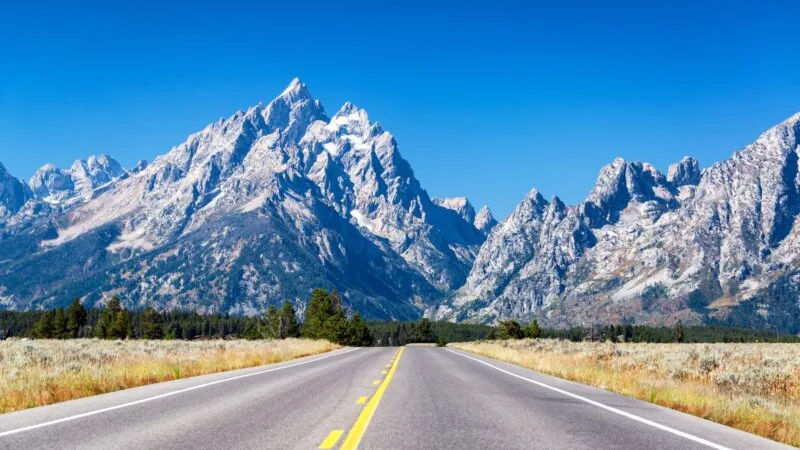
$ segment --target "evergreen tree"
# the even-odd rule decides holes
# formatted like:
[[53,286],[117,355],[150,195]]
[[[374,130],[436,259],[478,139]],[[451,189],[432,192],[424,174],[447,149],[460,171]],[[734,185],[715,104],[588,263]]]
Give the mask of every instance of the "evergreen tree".
[[67,319],[66,330],[69,337],[74,338],[80,337],[81,329],[87,324],[87,314],[86,310],[81,303],[79,298],[74,298],[67,311]]
[[625,342],[630,342],[633,340],[633,336],[634,332],[633,325],[629,324],[626,324],[624,328],[624,334],[623,332]]
[[537,339],[541,337],[541,329],[536,319],[533,319],[528,325],[525,330],[525,336],[533,339]]
[[264,337],[271,339],[284,339],[290,337],[298,337],[300,333],[295,311],[293,307],[289,301],[285,301],[280,311],[271,305],[265,315],[264,320],[263,333]]
[[498,325],[496,335],[497,339],[521,339],[524,337],[524,333],[519,323],[515,321],[511,320],[501,321]]
[[415,330],[414,337],[414,341],[424,343],[434,342],[434,337],[432,329],[430,320],[426,318],[422,318],[418,323]]
[[55,315],[53,311],[49,310],[44,312],[41,316],[39,320],[34,324],[33,331],[33,337],[41,339],[49,339],[53,338],[54,328],[54,319]]
[[262,339],[263,335],[258,325],[257,321],[250,320],[246,322],[241,337],[245,339],[251,340]]
[[297,320],[295,309],[289,301],[285,301],[283,305],[281,314],[283,327],[283,337],[298,337],[300,334],[300,327]]
[[348,324],[348,330],[346,344],[352,346],[368,346],[372,345],[372,336],[366,324],[363,320],[360,314],[357,311],[352,317]]
[[306,318],[301,329],[301,336],[313,339],[326,339],[332,342],[341,343],[347,332],[347,320],[338,294],[334,291],[329,293],[323,289],[315,289],[312,294],[306,313]]
[[120,335],[120,331],[117,328],[118,323],[117,318],[118,313],[122,310],[119,299],[116,295],[111,297],[104,308],[100,313],[94,334],[97,337],[103,339],[116,339]]
[[680,321],[675,325],[674,332],[674,337],[675,341],[679,343],[683,343],[685,340],[685,331],[683,326],[681,322]]
[[140,324],[141,334],[144,339],[162,339],[164,334],[163,331],[163,324],[161,314],[151,306],[147,306],[142,312],[140,318]]
[[60,339],[64,339],[68,337],[66,329],[67,323],[66,317],[62,308],[56,308],[53,323],[53,338]]
[[281,319],[281,315],[274,306],[269,306],[263,320],[263,330],[261,333],[265,339],[280,339]]
[[114,334],[111,338],[121,339],[132,338],[134,337],[131,314],[127,309],[122,309],[116,313],[114,328]]

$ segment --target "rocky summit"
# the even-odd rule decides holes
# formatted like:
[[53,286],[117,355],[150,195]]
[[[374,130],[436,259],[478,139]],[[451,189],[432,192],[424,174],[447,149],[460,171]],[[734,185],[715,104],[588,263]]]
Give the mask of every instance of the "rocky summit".
[[487,219],[478,226],[458,211],[434,202],[418,181],[392,135],[368,117],[367,112],[348,102],[330,118],[302,81],[296,79],[276,98],[212,123],[149,164],[142,162],[129,171],[107,156],[89,157],[64,170],[46,164],[27,184],[0,171],[0,307],[37,308],[61,305],[78,295],[91,305],[117,293],[131,308],[152,304],[164,309],[174,308],[254,314],[288,298],[301,307],[311,289],[321,287],[339,290],[348,306],[373,318],[412,319],[464,283],[486,234]]
[[731,158],[701,171],[697,161],[689,156],[670,166],[666,177],[649,164],[616,159],[601,170],[593,190],[584,202],[569,207],[557,198],[547,201],[535,190],[528,194],[510,216],[493,228],[479,252],[464,286],[430,313],[437,318],[491,321],[501,319],[537,317],[552,326],[585,325],[628,322],[653,324],[708,323],[772,327],[778,330],[797,330],[800,319],[798,258],[800,249],[798,153],[800,149],[800,113],[762,134],[754,143],[735,153]]
[[338,289],[348,307],[374,319],[414,319],[423,315],[446,320],[493,322],[506,319],[538,319],[551,326],[588,325],[598,323],[722,323],[790,329],[800,322],[798,257],[800,253],[800,176],[798,172],[800,114],[787,119],[729,158],[702,171],[697,160],[687,156],[669,167],[666,176],[650,164],[616,159],[601,170],[594,188],[583,202],[573,206],[531,190],[509,216],[498,223],[487,206],[476,210],[466,198],[431,198],[399,151],[396,139],[362,109],[348,102],[330,117],[305,84],[296,79],[277,97],[212,123],[155,160],[126,169],[108,155],[91,156],[63,170],[47,163],[26,182],[11,176],[0,163],[0,308],[21,309],[61,306],[78,296],[91,306],[117,293],[127,306],[254,314],[289,298],[302,311],[311,288]]

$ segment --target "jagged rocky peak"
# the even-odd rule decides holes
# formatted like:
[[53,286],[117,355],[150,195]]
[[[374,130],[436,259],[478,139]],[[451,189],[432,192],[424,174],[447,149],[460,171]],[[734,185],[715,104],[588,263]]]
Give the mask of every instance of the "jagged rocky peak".
[[84,160],[78,160],[74,162],[70,170],[78,190],[84,193],[88,190],[101,186],[126,173],[123,167],[114,159],[106,155],[93,155]]
[[621,158],[617,158],[602,168],[595,185],[584,204],[586,212],[590,219],[593,227],[599,227],[606,223],[612,223],[617,221],[621,212],[633,202],[641,204],[650,203],[648,214],[651,219],[656,219],[665,210],[677,205],[669,182],[665,176],[649,163],[635,162],[628,162]]
[[798,148],[800,144],[800,114],[796,114],[761,134],[755,142],[736,152],[727,160],[714,164],[704,172],[695,194],[696,200],[695,211],[708,226],[719,227],[735,244],[724,247],[721,255],[723,276],[727,276],[731,273],[740,278],[781,243],[794,228],[795,218],[800,210],[800,180],[798,176]]
[[685,156],[679,161],[669,166],[667,176],[667,181],[676,188],[686,185],[696,185],[700,182],[701,172],[698,161],[694,158],[689,156]]
[[331,119],[329,125],[330,129],[339,132],[345,131],[350,134],[356,135],[364,139],[377,136],[384,131],[378,122],[374,123],[370,122],[368,114],[364,109],[358,107],[350,102],[346,102]]
[[528,192],[528,193],[512,213],[509,219],[513,222],[525,222],[535,220],[540,220],[543,215],[546,211],[549,205],[548,201],[544,198],[538,190],[535,188]]
[[95,189],[107,184],[127,174],[127,173],[117,161],[106,155],[93,155],[85,159],[81,159],[74,162],[70,169],[61,169],[52,164],[46,164],[36,171],[29,181],[29,185],[35,196],[49,203],[60,203],[79,196],[85,199],[91,198]]
[[6,169],[4,165],[0,162],[0,218],[8,217],[16,213],[27,201],[33,197],[31,190],[23,181],[11,175]]
[[434,198],[433,201],[438,205],[447,209],[454,211],[468,223],[474,223],[476,217],[476,213],[472,205],[466,197],[452,197],[448,198]]
[[488,235],[491,230],[497,223],[497,222],[488,206],[483,206],[476,214],[473,223],[475,227],[485,235]]
[[147,160],[139,160],[134,167],[132,167],[129,171],[131,174],[135,174],[140,172],[147,168],[149,164]]
[[322,105],[318,100],[313,99],[306,84],[302,82],[298,78],[294,78],[286,89],[263,109],[262,115],[269,132],[281,130],[288,143],[296,143],[303,135],[310,124],[317,120],[328,120]]
[[35,172],[29,181],[29,185],[33,192],[37,197],[49,202],[60,202],[74,196],[75,186],[70,171],[61,169],[52,164],[48,163],[43,166]]

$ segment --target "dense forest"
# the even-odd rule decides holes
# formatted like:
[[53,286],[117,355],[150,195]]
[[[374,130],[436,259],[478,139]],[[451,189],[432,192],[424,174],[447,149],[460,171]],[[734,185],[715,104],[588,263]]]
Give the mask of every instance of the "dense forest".
[[185,340],[231,338],[254,339],[281,339],[289,337],[301,337],[325,339],[344,345],[357,346],[397,346],[412,343],[434,343],[441,345],[452,342],[499,339],[546,338],[580,341],[644,342],[664,343],[675,342],[800,342],[800,336],[752,327],[733,327],[724,325],[657,327],[634,325],[612,325],[563,329],[542,329],[535,320],[527,324],[511,321],[503,321],[494,326],[464,323],[434,322],[424,318],[416,322],[364,322],[358,313],[348,314],[336,292],[316,288],[309,298],[303,322],[299,322],[292,304],[285,301],[281,308],[270,307],[261,317],[236,316],[180,311],[160,312],[150,307],[140,310],[123,309],[119,297],[111,297],[103,308],[86,309],[77,298],[68,308],[42,311],[0,311],[0,339],[19,337],[57,339],[81,338],[122,339],[181,339]]
[[433,322],[424,318],[417,322],[368,322],[368,327],[374,339],[373,346],[400,346],[412,343],[437,343],[441,345],[451,342],[463,342],[477,340],[491,339],[494,335],[494,328],[486,325],[444,322]]

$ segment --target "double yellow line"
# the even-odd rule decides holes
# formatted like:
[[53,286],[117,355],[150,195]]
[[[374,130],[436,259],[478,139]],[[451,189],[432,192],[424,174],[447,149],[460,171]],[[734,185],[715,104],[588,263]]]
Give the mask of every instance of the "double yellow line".
[[403,352],[405,348],[401,348],[394,358],[394,361],[385,378],[378,388],[376,392],[364,408],[353,426],[347,436],[341,447],[342,450],[352,450],[356,449],[360,443],[363,436],[366,431],[380,401],[388,386],[391,381]]

